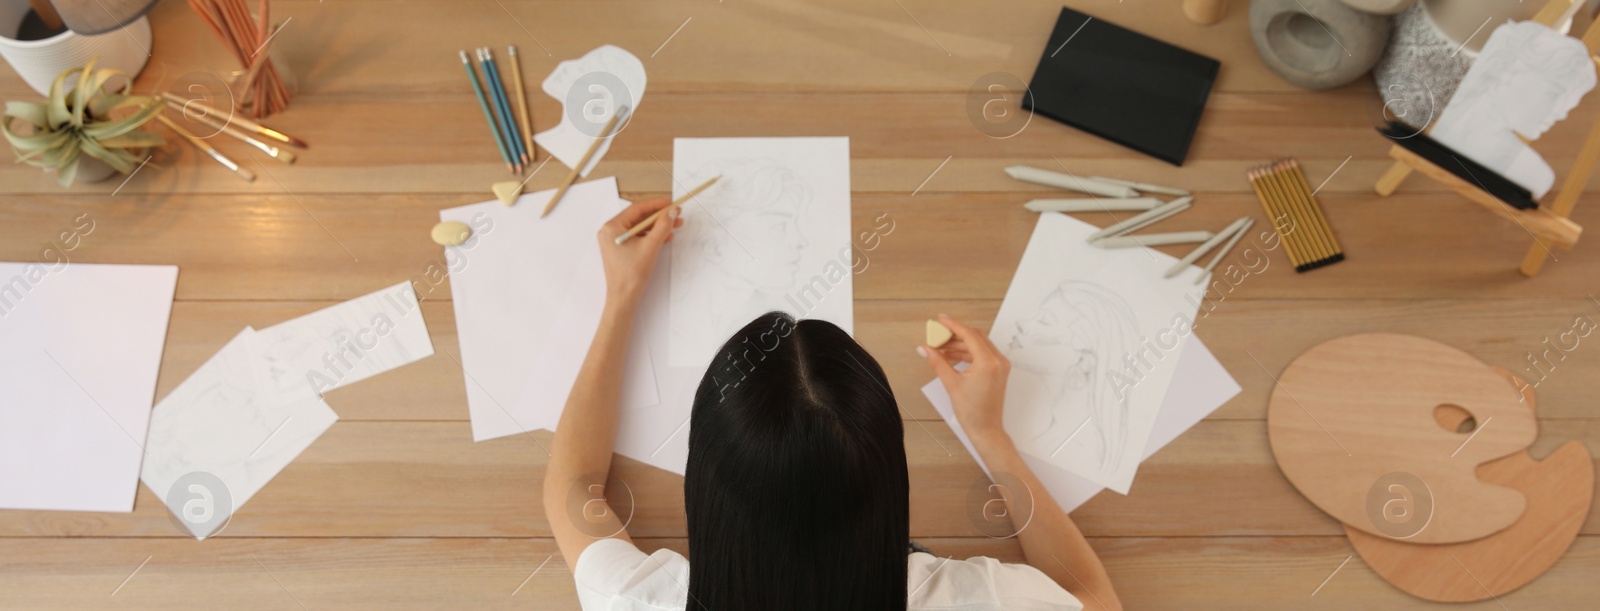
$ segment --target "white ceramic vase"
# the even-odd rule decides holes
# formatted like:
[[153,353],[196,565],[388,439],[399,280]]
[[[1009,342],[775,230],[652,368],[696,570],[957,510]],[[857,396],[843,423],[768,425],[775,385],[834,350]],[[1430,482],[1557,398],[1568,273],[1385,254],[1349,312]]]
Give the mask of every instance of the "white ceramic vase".
[[92,58],[98,57],[97,66],[121,70],[131,78],[137,76],[150,57],[152,40],[150,24],[144,16],[118,30],[97,35],[87,36],[68,31],[44,40],[20,41],[13,38],[30,8],[27,0],[0,0],[0,54],[31,88],[45,95],[54,79],[64,70],[85,65]]

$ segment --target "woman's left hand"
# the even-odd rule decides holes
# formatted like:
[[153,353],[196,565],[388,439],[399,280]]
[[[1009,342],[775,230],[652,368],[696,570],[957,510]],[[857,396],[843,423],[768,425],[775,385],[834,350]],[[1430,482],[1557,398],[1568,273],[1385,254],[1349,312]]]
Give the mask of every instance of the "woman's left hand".
[[667,198],[636,202],[618,214],[600,228],[598,236],[607,288],[607,301],[622,300],[631,303],[639,297],[648,283],[662,246],[673,238],[673,228],[683,224],[678,217],[679,208],[658,217],[654,223],[621,244],[616,244],[615,239],[652,214],[671,204]]

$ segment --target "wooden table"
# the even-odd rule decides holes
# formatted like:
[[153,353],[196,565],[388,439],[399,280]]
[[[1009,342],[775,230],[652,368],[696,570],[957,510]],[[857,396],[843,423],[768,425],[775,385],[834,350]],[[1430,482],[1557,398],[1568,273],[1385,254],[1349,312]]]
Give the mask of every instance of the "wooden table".
[[[1527,244],[1438,184],[1419,180],[1381,201],[1370,187],[1390,162],[1368,119],[1380,104],[1369,81],[1325,93],[1301,92],[1272,76],[1256,57],[1241,10],[1212,27],[1197,27],[1161,0],[1067,4],[1223,60],[1224,68],[1186,165],[1176,168],[1040,117],[1012,138],[993,138],[977,130],[967,105],[992,71],[1029,79],[1057,10],[1056,3],[1019,1],[633,2],[277,0],[272,14],[289,21],[275,43],[302,85],[290,109],[269,122],[313,143],[294,167],[258,157],[231,141],[216,144],[259,170],[250,184],[176,143],[132,177],[65,190],[28,165],[0,166],[0,260],[31,261],[81,214],[95,220],[73,261],[178,264],[182,269],[157,394],[162,397],[244,325],[265,326],[407,279],[415,281],[438,355],[327,396],[341,420],[238,512],[223,534],[200,543],[180,535],[158,498],[142,487],[131,515],[0,511],[0,608],[438,609],[576,608],[571,575],[556,553],[538,497],[546,454],[526,436],[472,443],[449,290],[435,279],[442,251],[427,238],[441,208],[490,199],[489,183],[509,178],[487,136],[455,51],[480,45],[519,44],[530,80],[604,42],[628,48],[646,62],[651,87],[637,118],[598,168],[634,197],[668,193],[672,138],[680,136],[851,136],[856,227],[887,214],[896,224],[855,280],[858,337],[883,362],[905,411],[912,489],[912,535],[943,555],[1021,558],[1015,541],[986,539],[967,519],[967,488],[983,474],[917,390],[931,375],[912,349],[928,316],[942,311],[984,326],[995,313],[1036,218],[1019,204],[1046,191],[1005,177],[1002,167],[1022,163],[1196,189],[1197,205],[1163,230],[1218,229],[1241,214],[1261,215],[1244,169],[1284,155],[1301,159],[1350,257],[1343,263],[1298,276],[1276,252],[1268,269],[1211,294],[1197,332],[1244,387],[1244,392],[1144,464],[1130,496],[1103,495],[1075,512],[1131,609],[1399,609],[1427,607],[1374,576],[1354,553],[1337,524],[1295,493],[1272,463],[1263,420],[1272,377],[1307,347],[1339,334],[1383,330],[1434,337],[1532,378],[1526,356],[1573,327],[1575,317],[1600,318],[1600,257],[1589,239],[1529,280],[1513,268]],[[1564,439],[1580,439],[1599,452],[1600,338],[1586,338],[1541,381],[1539,454]],[[181,1],[154,9],[155,54],[138,84],[144,91],[231,70],[217,44]],[[1578,608],[1600,596],[1600,520],[1591,519],[1579,541],[1548,575],[1501,600],[1507,609]],[[619,458],[616,472],[638,495],[630,531],[647,548],[685,549],[680,478]],[[1537,143],[1556,167],[1569,167],[1582,134],[1557,129]],[[554,99],[534,95],[535,123],[547,129],[560,111]],[[8,68],[0,68],[5,99],[36,99]],[[533,176],[529,190],[550,188],[566,173],[555,164]],[[1592,124],[1600,97],[1592,95],[1568,123]],[[1574,220],[1596,225],[1600,206],[1583,206]]]

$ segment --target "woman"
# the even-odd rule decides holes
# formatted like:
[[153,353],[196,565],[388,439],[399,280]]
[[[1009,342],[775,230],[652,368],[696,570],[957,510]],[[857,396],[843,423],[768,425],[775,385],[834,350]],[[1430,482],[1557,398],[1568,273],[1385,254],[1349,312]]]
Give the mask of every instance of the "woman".
[[[636,309],[660,249],[680,223],[675,212],[663,215],[643,235],[616,246],[612,238],[668,203],[664,200],[633,204],[599,230],[608,294],[602,321],[559,422],[544,485],[545,512],[563,556],[572,570],[585,610],[660,610],[1121,609],[1104,568],[1070,519],[1044,492],[1000,424],[1009,363],[980,332],[942,316],[957,338],[941,348],[917,347],[950,392],[957,419],[989,469],[1018,485],[998,486],[1014,523],[1026,525],[1016,535],[1031,566],[1003,564],[988,558],[956,560],[908,550],[909,493],[900,415],[883,373],[871,356],[835,325],[773,313],[759,317],[729,338],[698,387],[692,411],[685,493],[691,559],[666,549],[647,555],[637,549],[603,495],[617,426],[620,372]],[[950,361],[973,363],[964,373],[951,368]]]

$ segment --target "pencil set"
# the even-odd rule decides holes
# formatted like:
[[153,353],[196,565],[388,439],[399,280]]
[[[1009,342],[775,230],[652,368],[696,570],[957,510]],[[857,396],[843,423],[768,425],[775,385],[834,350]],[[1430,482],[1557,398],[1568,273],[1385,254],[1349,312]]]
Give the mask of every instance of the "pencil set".
[[1344,260],[1344,254],[1325,217],[1297,161],[1291,158],[1278,161],[1251,169],[1247,175],[1297,272],[1303,272]]
[[[515,87],[519,117],[513,117],[511,101],[504,81],[501,77],[492,52],[487,46],[473,50],[479,64],[476,69],[465,50],[458,52],[481,110],[490,129],[500,155],[509,170],[520,175],[536,157],[536,151],[532,140],[531,121],[521,75],[520,60],[515,46],[508,46],[508,55],[511,60],[511,71]],[[480,67],[483,74],[481,85],[478,73]]]
[[289,104],[290,94],[267,52],[267,47],[277,33],[270,25],[268,0],[259,0],[256,12],[253,16],[243,0],[188,0],[190,6],[229,49],[245,71],[241,81],[243,86],[236,105],[256,119],[282,111]]

